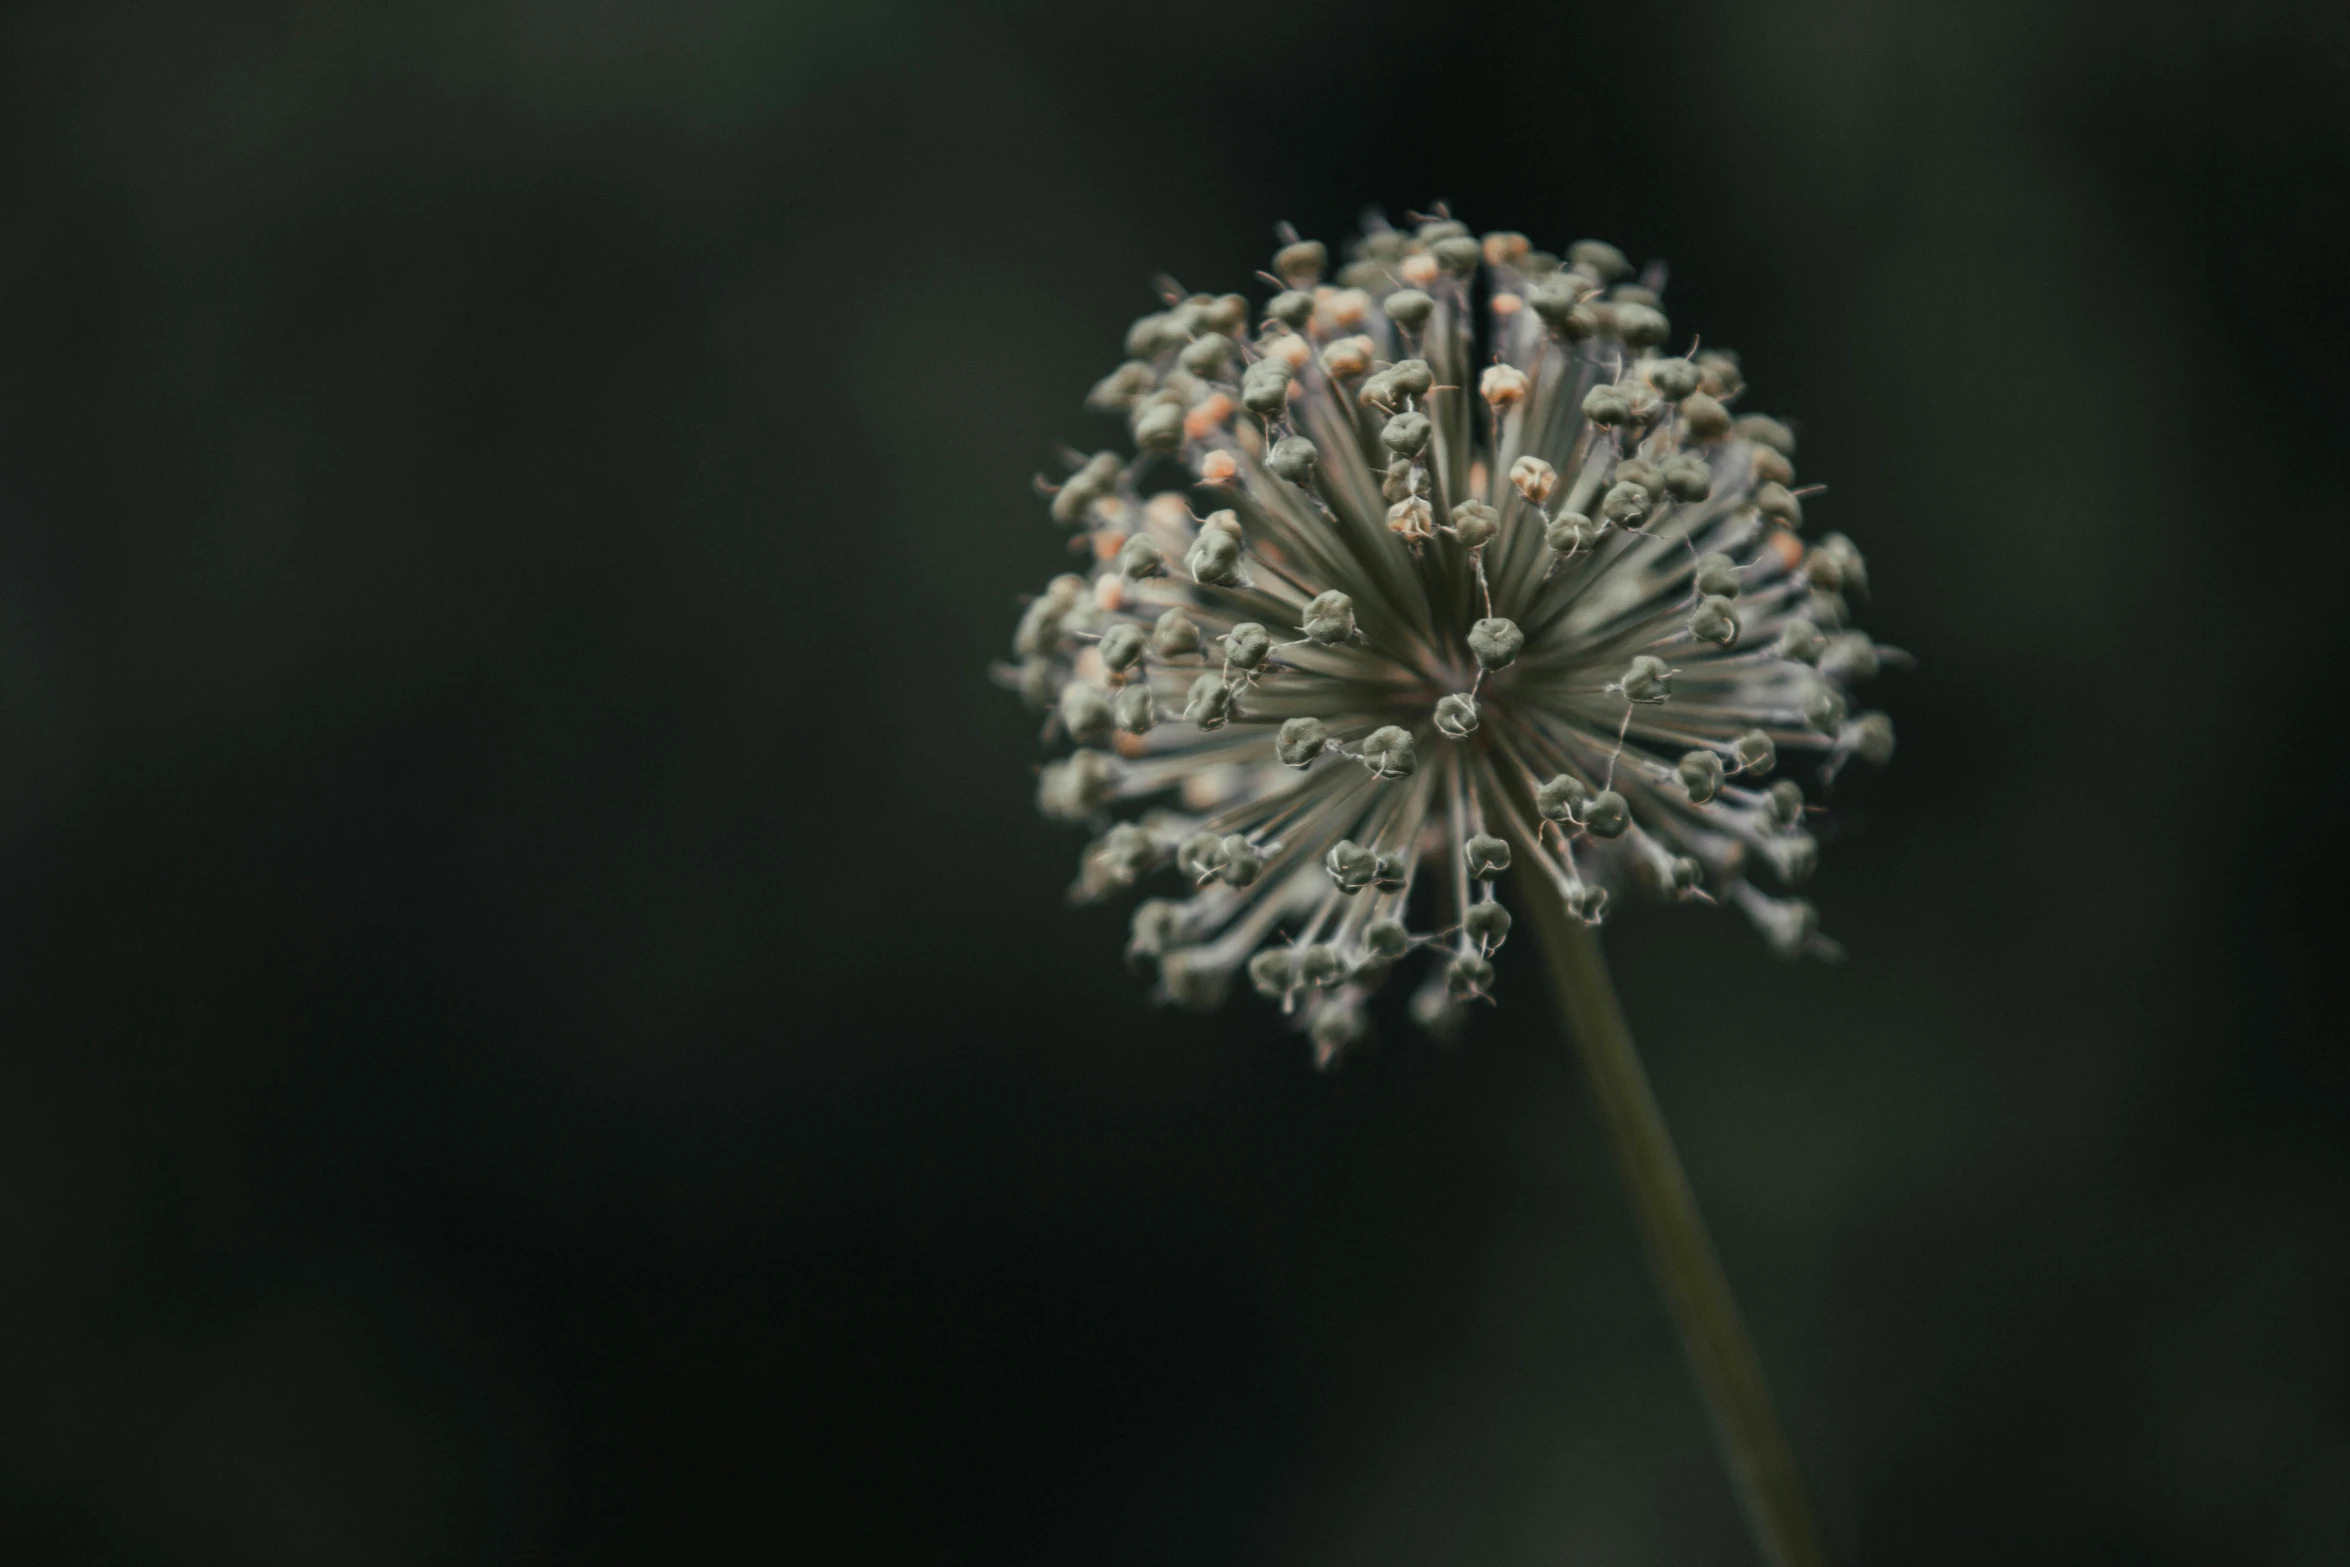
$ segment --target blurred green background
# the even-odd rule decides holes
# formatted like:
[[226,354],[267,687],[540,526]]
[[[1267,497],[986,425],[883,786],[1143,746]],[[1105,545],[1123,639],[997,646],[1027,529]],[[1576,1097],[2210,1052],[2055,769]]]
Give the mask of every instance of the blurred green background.
[[1205,1021],[1145,1006],[1115,914],[1064,906],[1077,843],[1030,812],[1035,720],[985,683],[1017,605],[1063,558],[1027,483],[1057,445],[1111,438],[1079,405],[1162,269],[1199,289],[1243,286],[1284,218],[1335,243],[1371,203],[1670,259],[1674,321],[1744,353],[1759,408],[1798,419],[1816,513],[1870,555],[1876,632],[1921,660],[1879,687],[1904,749],[1887,774],[1850,790],[1816,895],[1850,962],[1782,967],[1734,919],[1634,910],[1608,931],[1629,1008],[1844,1557],[1863,1563],[2350,1561],[2350,1071],[2339,903],[2350,860],[2340,696],[2350,257],[2350,21],[2318,3],[1531,4],[823,5],[724,0],[236,5],[33,0],[0,10],[0,1561],[31,1564],[512,1562],[1741,1563],[1752,1559],[1529,953],[1504,953],[1501,1006],[1451,1050],[1403,1028],[1328,1077],[1253,999]]

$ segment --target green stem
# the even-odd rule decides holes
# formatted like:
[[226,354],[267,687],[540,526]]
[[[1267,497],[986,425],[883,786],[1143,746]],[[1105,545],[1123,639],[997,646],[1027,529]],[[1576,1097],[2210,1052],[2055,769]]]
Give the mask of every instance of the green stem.
[[1527,911],[1542,945],[1555,995],[1574,1040],[1629,1194],[1647,1255],[1711,1414],[1715,1432],[1751,1530],[1769,1567],[1826,1567],[1829,1558],[1789,1443],[1776,1415],[1759,1363],[1628,1029],[1595,935],[1566,910],[1548,881],[1527,876]]

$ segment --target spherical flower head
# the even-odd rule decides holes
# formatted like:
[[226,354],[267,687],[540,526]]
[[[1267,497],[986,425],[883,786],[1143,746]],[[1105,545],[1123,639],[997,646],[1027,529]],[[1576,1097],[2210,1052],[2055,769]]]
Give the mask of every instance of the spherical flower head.
[[1441,210],[1405,230],[1374,221],[1333,277],[1328,248],[1287,233],[1270,271],[1284,285],[1265,303],[1168,289],[1088,403],[1125,421],[1133,456],[1103,450],[1039,486],[1085,568],[1059,576],[1025,608],[1002,679],[1043,713],[1047,741],[1070,752],[1041,771],[1039,807],[1092,832],[1073,895],[1085,900],[1144,890],[1128,952],[1178,1005],[1215,1006],[1238,978],[1297,1020],[1325,1064],[1366,1036],[1368,997],[1401,971],[1421,971],[1412,1016],[1441,1031],[1494,992],[1493,956],[1512,923],[1499,894],[1553,898],[1594,925],[1637,895],[1735,905],[1780,953],[1832,953],[1797,885],[1816,861],[1821,795],[1847,761],[1889,761],[1893,725],[1850,700],[1892,654],[1850,624],[1868,579],[1858,547],[1840,532],[1808,545],[1790,427],[1742,408],[1747,387],[1734,354],[1675,350],[1658,268],[1640,275],[1614,246],[1583,240],[1558,258],[1507,232],[1478,238]]

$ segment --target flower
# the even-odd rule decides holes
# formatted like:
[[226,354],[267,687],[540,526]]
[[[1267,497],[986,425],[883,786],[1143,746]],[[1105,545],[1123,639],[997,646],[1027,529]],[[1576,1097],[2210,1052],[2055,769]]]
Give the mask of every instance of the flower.
[[1813,868],[1815,806],[1779,763],[1811,760],[1820,787],[1850,758],[1887,761],[1894,739],[1884,714],[1848,712],[1848,693],[1892,654],[1849,625],[1867,579],[1860,552],[1840,533],[1806,544],[1787,426],[1734,409],[1745,389],[1734,354],[1669,354],[1659,267],[1638,277],[1615,247],[1587,240],[1554,258],[1512,233],[1477,236],[1440,210],[1408,233],[1374,220],[1332,283],[1323,246],[1288,236],[1273,265],[1284,287],[1257,313],[1242,295],[1165,295],[1127,334],[1127,360],[1092,389],[1090,407],[1125,416],[1137,452],[1070,456],[1068,477],[1040,485],[1086,562],[1027,604],[1004,675],[1075,749],[1041,769],[1043,813],[1093,829],[1073,895],[1094,900],[1147,881],[1173,887],[1136,908],[1130,951],[1174,1002],[1212,1007],[1239,973],[1306,1026],[1325,1064],[1364,1034],[1367,995],[1422,948],[1435,958],[1412,1011],[1436,1028],[1488,993],[1511,919],[1495,892],[1504,873],[1548,883],[1575,916],[1593,923],[1630,891],[1737,905],[1780,953],[1831,953],[1808,902],[1788,894]]

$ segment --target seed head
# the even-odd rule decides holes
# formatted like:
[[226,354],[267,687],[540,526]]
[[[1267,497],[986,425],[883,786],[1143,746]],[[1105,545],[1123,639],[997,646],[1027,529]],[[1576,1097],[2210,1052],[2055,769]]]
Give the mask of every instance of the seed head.
[[1095,387],[1088,404],[1125,420],[1135,455],[1097,452],[1047,488],[1053,520],[1076,531],[1091,569],[1058,577],[1024,610],[1002,680],[1043,711],[1046,736],[1075,748],[1039,775],[1039,808],[1092,830],[1075,895],[1165,887],[1136,910],[1129,960],[1156,968],[1161,996],[1187,1006],[1214,1006],[1238,977],[1300,1021],[1325,1064],[1365,1036],[1367,996],[1424,947],[1435,963],[1412,1015],[1441,1031],[1491,993],[1510,914],[1493,894],[1503,880],[1595,924],[1632,889],[1737,906],[1780,953],[1830,953],[1810,904],[1784,893],[1811,871],[1822,812],[1780,763],[1798,759],[1819,790],[1849,761],[1889,761],[1894,727],[1881,712],[1851,713],[1850,691],[1877,675],[1887,652],[1849,623],[1868,582],[1860,551],[1840,532],[1806,548],[1790,427],[1749,411],[1737,358],[1717,349],[1676,354],[1658,267],[1640,275],[1613,246],[1584,240],[1562,262],[1509,232],[1477,237],[1441,212],[1409,233],[1375,220],[1331,283],[1326,247],[1294,238],[1272,261],[1281,281],[1252,334],[1243,298],[1175,295],[1128,333],[1128,359]]

